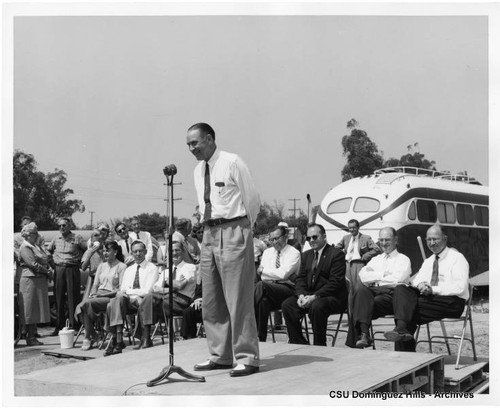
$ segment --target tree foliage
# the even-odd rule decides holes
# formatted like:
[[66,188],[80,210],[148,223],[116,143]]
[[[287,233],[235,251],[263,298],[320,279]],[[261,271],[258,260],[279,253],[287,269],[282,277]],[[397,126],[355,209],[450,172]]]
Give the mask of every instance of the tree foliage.
[[287,223],[289,227],[296,227],[301,234],[305,234],[307,230],[308,219],[306,214],[301,210],[299,210],[299,216],[294,218],[293,216],[289,215],[288,216],[284,215],[284,205],[280,203],[274,202],[274,206],[264,202],[261,205],[257,218],[255,229],[255,233],[257,236],[267,234],[273,231],[279,222],[283,221]]
[[13,158],[14,220],[14,225],[17,227],[20,223],[21,218],[26,215],[31,217],[37,224],[40,230],[57,228],[57,218],[61,216],[71,217],[73,213],[78,211],[82,212],[86,210],[81,200],[69,199],[69,196],[75,192],[72,189],[66,188],[67,176],[63,170],[55,169],[55,171],[45,174],[37,169],[37,163],[33,155],[24,152],[19,150],[15,150]]
[[419,146],[417,142],[413,145],[407,145],[408,153],[404,155],[402,155],[400,159],[390,158],[384,163],[384,167],[404,166],[435,170],[436,170],[435,161],[426,159],[424,154],[420,153],[420,151],[412,151]]
[[370,139],[365,131],[357,128],[358,123],[354,118],[347,122],[347,128],[351,131],[349,135],[343,136],[342,140],[343,154],[346,158],[347,162],[341,172],[342,177],[342,181],[361,176],[370,174],[383,166],[383,159],[381,155],[378,151],[377,145]]

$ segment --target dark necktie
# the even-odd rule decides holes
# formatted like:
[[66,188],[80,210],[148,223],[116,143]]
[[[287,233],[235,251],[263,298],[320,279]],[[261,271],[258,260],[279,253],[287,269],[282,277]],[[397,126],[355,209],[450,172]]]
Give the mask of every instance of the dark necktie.
[[313,287],[314,285],[315,277],[318,261],[318,251],[314,251],[314,257],[312,267],[312,278],[311,283]]
[[133,284],[133,289],[139,289],[140,287],[139,273],[140,265],[137,265],[137,268]]
[[128,241],[128,237],[125,241],[126,242],[127,254],[128,255],[130,254],[130,250]]
[[211,209],[210,194],[211,190],[210,185],[210,176],[209,165],[207,161],[205,167],[204,188],[204,196],[205,208],[203,220],[206,221],[210,219],[211,217]]
[[432,275],[431,282],[431,286],[437,286],[439,278],[439,263],[438,265],[439,256],[437,255],[435,255],[435,259],[433,263]]
[[280,266],[280,252],[281,251],[277,250],[277,254],[275,263],[275,267],[278,269]]

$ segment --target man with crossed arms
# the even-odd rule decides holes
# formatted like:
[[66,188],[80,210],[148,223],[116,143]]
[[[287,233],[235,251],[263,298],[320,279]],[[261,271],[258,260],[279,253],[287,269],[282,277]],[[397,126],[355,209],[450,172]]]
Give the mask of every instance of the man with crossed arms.
[[372,320],[393,313],[393,294],[396,286],[400,284],[408,284],[411,273],[411,262],[407,256],[398,252],[397,247],[397,238],[395,229],[391,227],[385,227],[379,231],[379,244],[384,252],[373,258],[360,270],[359,275],[361,283],[354,292],[352,301],[351,318],[346,344],[351,347],[362,348],[369,347],[372,343],[369,333],[369,329]]
[[265,342],[267,335],[267,323],[270,311],[280,309],[283,301],[294,294],[295,286],[294,282],[297,274],[300,268],[301,255],[298,250],[287,243],[288,234],[286,228],[282,226],[278,226],[270,235],[270,240],[273,246],[266,249],[263,253],[261,263],[256,272],[261,276],[261,280],[257,283],[254,291],[255,309],[259,341]]

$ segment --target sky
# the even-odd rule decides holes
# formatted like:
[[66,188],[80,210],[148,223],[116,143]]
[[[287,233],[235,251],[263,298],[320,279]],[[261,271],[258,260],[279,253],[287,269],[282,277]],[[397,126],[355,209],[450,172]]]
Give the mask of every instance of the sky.
[[[499,3],[463,4],[443,1],[440,5],[394,2],[333,5],[323,4],[293,6],[277,2],[266,5],[157,4],[83,3],[70,9],[62,3],[11,5],[1,0],[3,14],[2,165],[2,239],[12,232],[10,165],[13,148],[35,155],[40,170],[47,172],[62,168],[68,175],[67,186],[76,192],[71,198],[81,199],[88,210],[72,217],[79,226],[90,224],[90,211],[94,211],[94,222],[131,216],[144,212],[165,213],[166,181],[162,169],[169,164],[177,165],[175,196],[176,216],[191,217],[196,204],[192,172],[197,162],[186,147],[186,129],[195,122],[206,121],[214,127],[219,148],[241,155],[251,170],[263,201],[292,208],[291,198],[298,198],[297,207],[307,211],[306,193],[311,195],[313,205],[318,205],[329,189],[341,182],[340,172],[345,163],[340,144],[348,121],[354,117],[386,158],[405,155],[408,145],[417,143],[421,152],[441,170],[465,171],[488,186],[500,169],[500,161],[492,160],[498,151],[498,118],[488,112],[498,112],[498,41]],[[4,270],[11,266],[11,240],[2,241]],[[4,299],[11,299],[10,274],[4,274]],[[4,342],[7,368],[12,366],[11,343]],[[491,227],[498,231],[498,211],[490,211]],[[490,189],[491,205],[498,209],[498,192]],[[498,234],[492,233],[490,245],[498,248]],[[4,310],[10,320],[12,303],[6,301]],[[490,326],[491,338],[498,337],[496,325]],[[491,284],[496,283],[496,274],[491,274]]]
[[263,201],[283,204],[286,211],[293,207],[292,198],[298,198],[297,207],[307,212],[306,194],[310,193],[313,205],[319,204],[327,191],[341,181],[340,171],[345,164],[340,141],[348,133],[346,122],[354,117],[386,158],[406,155],[408,145],[417,143],[421,153],[436,162],[438,170],[465,171],[488,185],[488,21],[486,16],[275,16],[23,16],[14,18],[14,128],[13,147],[34,155],[40,170],[47,172],[62,168],[68,175],[67,185],[84,204],[87,212],[73,215],[77,225],[89,224],[92,210],[94,222],[149,212],[165,213],[166,180],[161,169],[169,163],[178,167],[175,190],[175,216],[192,216],[196,203],[192,172],[197,161],[186,148],[186,129],[201,120],[214,126],[218,148],[239,154],[250,168]]

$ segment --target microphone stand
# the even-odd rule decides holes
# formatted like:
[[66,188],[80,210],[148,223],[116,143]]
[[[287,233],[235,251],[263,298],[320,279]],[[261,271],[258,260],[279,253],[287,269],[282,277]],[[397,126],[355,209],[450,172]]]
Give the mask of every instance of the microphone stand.
[[[173,227],[173,216],[174,212],[173,193],[173,178],[177,171],[174,165],[172,165],[165,167],[164,172],[167,179],[167,200],[170,204],[170,212],[168,234],[168,263],[169,271],[168,275],[169,289],[168,299],[169,303],[169,317],[168,321],[169,327],[169,365],[163,368],[159,375],[153,379],[147,382],[147,386],[150,387],[154,386],[166,379],[172,374],[176,373],[187,379],[200,382],[206,382],[205,377],[192,374],[187,372],[180,367],[174,364],[174,337],[173,314],[173,290],[172,286],[173,278],[173,260],[172,249]],[[167,213],[168,211],[168,202],[167,204]],[[163,296],[163,303],[165,300]]]

